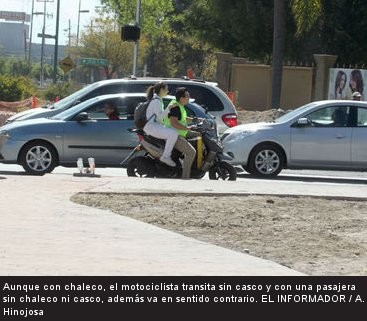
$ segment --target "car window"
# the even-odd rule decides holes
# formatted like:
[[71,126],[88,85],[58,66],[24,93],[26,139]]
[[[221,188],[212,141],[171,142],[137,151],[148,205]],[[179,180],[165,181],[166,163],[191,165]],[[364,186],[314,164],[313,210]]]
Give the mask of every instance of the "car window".
[[124,100],[124,111],[119,113],[129,119],[133,119],[136,106],[141,102],[142,102],[146,100],[145,96],[140,96],[142,97],[125,97]]
[[[169,95],[175,96],[176,89],[179,87],[186,87],[190,94],[191,98],[194,98],[196,103],[203,106],[208,108],[211,111],[220,111],[224,109],[224,106],[222,102],[217,96],[217,94],[208,88],[202,86],[186,83],[182,83],[178,84],[167,82],[169,90]],[[139,92],[147,92],[148,87],[154,83],[150,84],[144,83],[134,83],[133,81],[126,84],[126,88],[124,88],[124,92],[130,92],[128,93]]]
[[287,113],[283,115],[276,119],[275,120],[276,123],[279,123],[288,121],[295,117],[301,113],[307,111],[307,109],[309,109],[313,108],[316,104],[314,103],[310,103],[299,107],[296,109],[289,111],[285,112]]
[[367,126],[367,108],[358,108],[357,115],[357,127],[362,127]]
[[224,109],[224,105],[221,101],[213,91],[205,87],[201,86],[197,86],[190,84],[185,84],[179,85],[173,84],[169,84],[169,94],[175,95],[176,88],[181,87],[186,87],[189,93],[190,93],[190,97],[195,99],[195,103],[207,108],[211,111],[220,111]]
[[108,99],[96,102],[96,103],[92,105],[88,108],[83,111],[87,113],[89,118],[93,120],[109,120],[109,119],[105,112],[105,106],[110,103],[116,106],[117,108],[117,112],[119,116],[120,119],[126,119],[127,112],[128,108],[128,104],[124,98],[117,98],[113,99]]
[[338,105],[339,106],[331,106],[317,110],[307,115],[307,118],[310,120],[312,125],[318,127],[349,127],[348,117],[349,119],[349,113],[350,107],[346,106],[342,106]]
[[100,120],[105,119],[103,120],[108,120],[108,118],[104,111],[104,109],[105,103],[108,101],[100,101],[95,104],[94,104],[84,111],[87,112],[89,118],[95,120]]
[[124,92],[123,90],[124,84],[106,84],[108,85],[101,86],[93,90],[86,95],[82,98],[82,101],[85,101],[92,98],[102,95],[111,94],[115,94]]
[[124,91],[122,92],[131,93],[146,93],[149,87],[155,83],[150,84],[144,83],[134,83],[132,80],[131,82],[124,84]]

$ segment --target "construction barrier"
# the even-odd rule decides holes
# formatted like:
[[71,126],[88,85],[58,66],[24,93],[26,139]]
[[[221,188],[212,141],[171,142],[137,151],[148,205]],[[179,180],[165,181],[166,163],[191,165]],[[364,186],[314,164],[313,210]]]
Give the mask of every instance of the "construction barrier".
[[39,106],[40,99],[39,99],[35,96],[31,96],[30,98],[20,101],[12,102],[0,101],[0,111],[17,112],[20,110],[28,108],[35,108]]

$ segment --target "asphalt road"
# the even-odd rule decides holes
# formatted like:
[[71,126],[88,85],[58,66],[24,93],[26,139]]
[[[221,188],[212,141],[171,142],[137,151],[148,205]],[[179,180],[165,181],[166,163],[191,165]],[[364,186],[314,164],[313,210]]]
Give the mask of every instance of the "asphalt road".
[[[270,179],[280,179],[284,180],[289,179],[293,180],[299,177],[305,177],[325,179],[325,178],[344,179],[350,180],[351,179],[356,179],[367,180],[367,172],[347,171],[336,171],[314,170],[283,170],[278,177]],[[26,175],[21,165],[0,164],[0,173],[12,175]],[[122,168],[97,168],[97,173],[110,176],[126,176],[126,169]],[[70,168],[59,166],[52,172],[58,174],[68,174],[72,173],[77,172],[77,168]],[[252,178],[249,174],[244,171],[240,171],[239,173],[238,179],[245,178]],[[207,174],[204,178],[208,179]]]
[[[274,181],[295,182],[300,181],[304,182],[307,181],[315,183],[321,183],[352,184],[352,185],[359,184],[367,184],[367,172],[341,171],[331,171],[309,170],[283,170],[280,175],[275,178],[267,179],[270,181]],[[0,175],[26,175],[25,172],[21,166],[17,165],[0,164]],[[107,176],[117,177],[122,176],[126,176],[126,169],[122,168],[97,168],[95,173]],[[76,168],[68,168],[59,166],[52,172],[55,174],[72,174],[78,171]],[[245,172],[238,172],[238,180],[251,179],[256,179]],[[207,174],[203,179],[209,179]]]

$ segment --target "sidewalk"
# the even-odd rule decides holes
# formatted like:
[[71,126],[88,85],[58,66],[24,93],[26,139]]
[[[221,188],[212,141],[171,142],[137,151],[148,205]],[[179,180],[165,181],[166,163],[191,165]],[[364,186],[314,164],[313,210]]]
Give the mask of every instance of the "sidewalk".
[[[154,180],[123,177],[79,178],[66,174],[51,174],[39,177],[10,175],[0,180],[0,275],[243,275],[301,275],[303,274],[276,263],[202,242],[141,222],[114,214],[110,211],[91,208],[73,203],[68,199],[74,194],[82,191],[104,192],[168,192],[181,191],[190,192],[193,188],[193,181],[171,180],[158,179]],[[255,191],[255,180],[246,180],[234,182],[220,182],[205,180],[195,180],[195,193],[246,193]]]

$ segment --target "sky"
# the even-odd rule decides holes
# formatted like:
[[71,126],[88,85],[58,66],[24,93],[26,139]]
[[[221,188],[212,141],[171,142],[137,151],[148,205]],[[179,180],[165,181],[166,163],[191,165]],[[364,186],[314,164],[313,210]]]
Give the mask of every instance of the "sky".
[[[71,22],[71,35],[75,37],[77,33],[79,0],[59,0],[60,2],[59,42],[59,45],[67,45],[68,41],[69,18]],[[81,0],[81,5],[80,10],[89,10],[89,13],[80,13],[79,35],[81,34],[84,27],[90,25],[91,19],[97,16],[95,12],[95,7],[101,5],[100,0]],[[0,11],[15,11],[24,12],[30,15],[32,11],[32,0],[0,0]],[[47,0],[52,2],[46,2],[46,13],[45,32],[46,34],[55,35],[56,31],[56,16],[57,0]],[[43,15],[33,15],[33,22],[32,43],[41,43],[42,39],[36,35],[42,32],[43,22]],[[33,12],[44,12],[44,3],[39,0],[34,0],[34,8]],[[45,39],[45,43],[54,44],[54,39]]]

